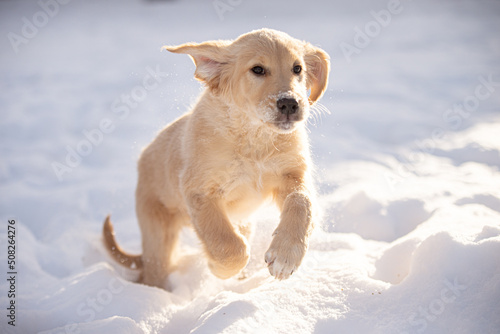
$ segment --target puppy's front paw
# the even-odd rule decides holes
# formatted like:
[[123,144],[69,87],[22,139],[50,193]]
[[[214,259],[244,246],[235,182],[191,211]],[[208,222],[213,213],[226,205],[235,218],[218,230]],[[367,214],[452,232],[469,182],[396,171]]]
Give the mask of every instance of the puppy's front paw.
[[268,265],[268,268],[271,275],[280,280],[289,278],[292,274],[299,266],[304,256],[307,249],[307,243],[299,241],[293,241],[290,237],[283,234],[276,234],[270,246],[265,255],[265,260]]
[[209,254],[208,264],[210,269],[214,275],[222,279],[227,279],[239,273],[247,265],[250,256],[246,240],[239,236],[235,235],[231,238],[229,238],[222,243],[214,247]]

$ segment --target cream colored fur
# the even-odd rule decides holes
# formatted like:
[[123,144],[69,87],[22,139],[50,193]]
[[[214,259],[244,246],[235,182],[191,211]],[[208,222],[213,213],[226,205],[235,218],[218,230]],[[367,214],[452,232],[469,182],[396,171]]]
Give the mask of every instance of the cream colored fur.
[[[313,205],[311,182],[311,164],[305,123],[311,106],[323,95],[326,88],[329,69],[329,57],[323,50],[274,30],[262,29],[242,35],[234,41],[212,41],[199,44],[191,43],[173,47],[165,47],[169,52],[189,54],[196,64],[195,77],[205,83],[207,87],[193,109],[163,129],[152,143],[144,149],[138,164],[139,174],[136,196],[136,210],[142,234],[143,255],[129,256],[116,244],[112,225],[108,218],[104,226],[105,245],[121,264],[142,269],[142,283],[165,288],[167,275],[175,268],[175,253],[180,228],[191,223],[202,243],[210,269],[217,277],[225,279],[237,274],[246,266],[249,259],[249,235],[251,230],[246,221],[247,217],[267,199],[272,198],[281,211],[280,221],[265,257],[270,273],[278,279],[288,278],[299,266],[308,248],[308,238],[312,229]],[[294,114],[285,114],[278,109],[277,101],[284,98],[296,100],[298,106]],[[257,75],[253,69],[258,65],[266,72]]]

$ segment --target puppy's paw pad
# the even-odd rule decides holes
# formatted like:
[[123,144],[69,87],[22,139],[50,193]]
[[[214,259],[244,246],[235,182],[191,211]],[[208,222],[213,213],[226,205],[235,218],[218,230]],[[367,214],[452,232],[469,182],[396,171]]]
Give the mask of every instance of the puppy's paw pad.
[[269,249],[265,256],[265,260],[268,265],[268,268],[271,275],[280,280],[287,279],[295,272],[297,268],[301,261],[292,261],[289,256],[279,256],[277,252]]

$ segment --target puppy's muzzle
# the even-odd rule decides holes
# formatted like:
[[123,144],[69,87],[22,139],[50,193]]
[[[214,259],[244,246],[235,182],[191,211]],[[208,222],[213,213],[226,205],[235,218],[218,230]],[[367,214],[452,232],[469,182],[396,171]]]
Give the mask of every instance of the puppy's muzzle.
[[302,108],[299,103],[295,98],[291,97],[281,97],[276,102],[277,113],[273,122],[277,127],[281,131],[288,132],[293,131],[296,123],[302,120],[303,116]]

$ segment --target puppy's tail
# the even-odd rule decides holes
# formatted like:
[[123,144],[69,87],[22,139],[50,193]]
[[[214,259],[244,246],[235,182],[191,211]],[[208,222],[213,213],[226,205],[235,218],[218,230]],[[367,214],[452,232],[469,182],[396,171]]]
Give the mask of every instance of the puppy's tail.
[[122,265],[131,269],[142,269],[143,265],[142,259],[141,255],[131,255],[126,253],[116,242],[115,238],[115,234],[113,226],[110,220],[110,216],[108,215],[105,220],[103,227],[103,233],[104,243],[105,247],[111,255],[116,261]]

